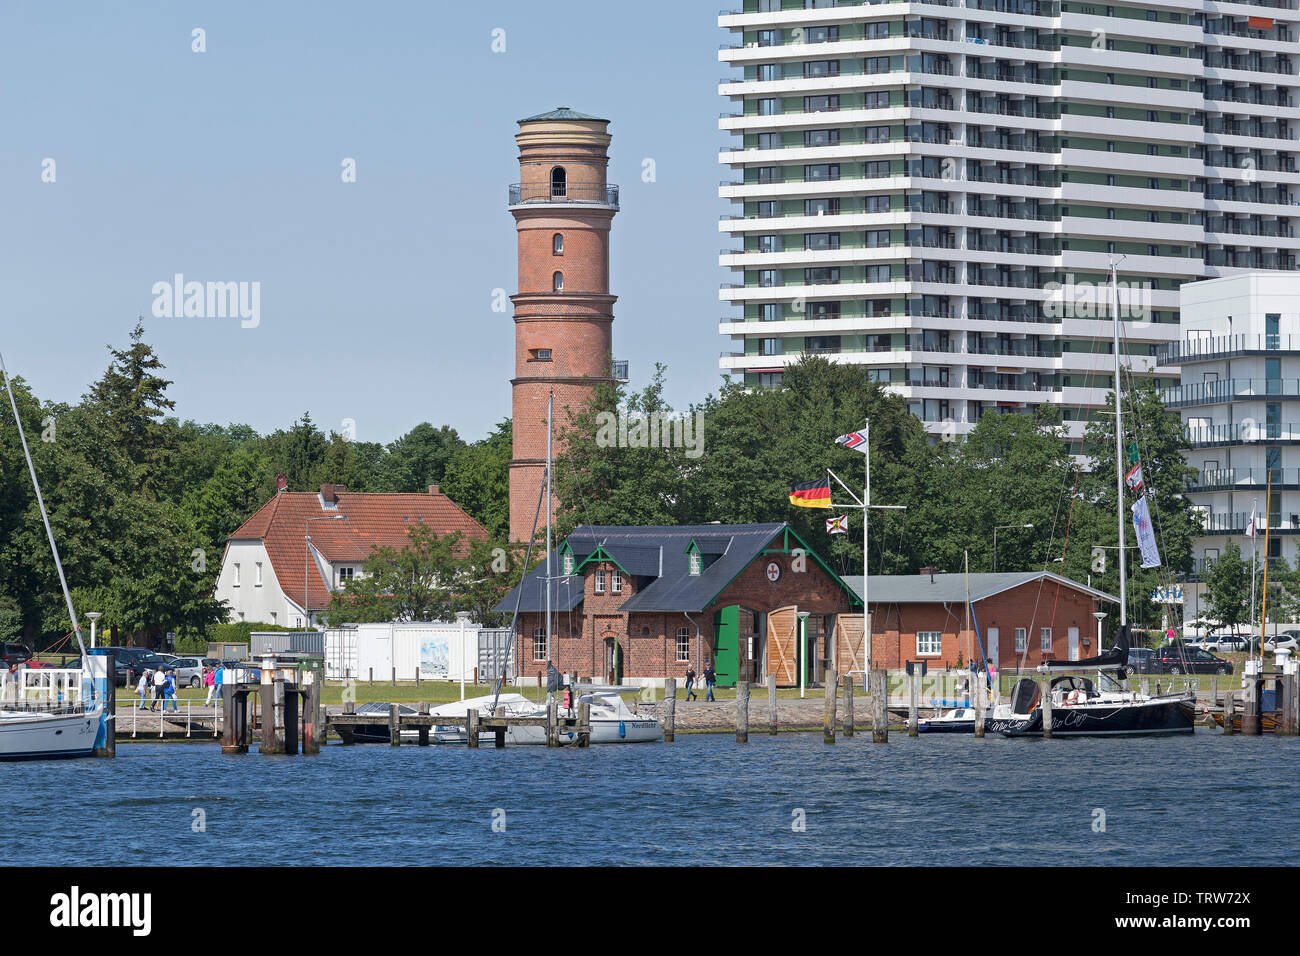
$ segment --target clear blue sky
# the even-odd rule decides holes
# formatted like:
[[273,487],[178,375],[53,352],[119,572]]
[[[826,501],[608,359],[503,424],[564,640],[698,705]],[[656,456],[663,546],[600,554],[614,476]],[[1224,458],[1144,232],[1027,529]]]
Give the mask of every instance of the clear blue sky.
[[[720,96],[716,2],[664,0],[653,7],[588,0],[449,2],[4,2],[0,7],[0,345],[12,374],[24,375],[42,399],[74,402],[107,365],[106,344],[124,345],[138,314],[169,371],[178,416],[203,422],[246,422],[262,433],[287,426],[305,410],[327,430],[354,418],[358,440],[390,441],[423,420],[452,425],[471,441],[509,413],[514,333],[509,315],[490,311],[493,289],[516,290],[516,254],[506,186],[517,180],[516,119],[561,105],[612,119],[611,181],[622,186],[622,211],[614,222],[615,357],[630,359],[633,388],[643,385],[655,360],[669,365],[669,399],[677,408],[718,389],[719,215],[727,207],[717,199]],[[152,285],[178,272],[193,280],[261,282],[261,325],[247,330],[231,319],[152,318]],[[356,158],[358,183],[340,182],[343,158]],[[191,29],[205,28],[207,53],[191,53]],[[492,53],[492,30],[506,30],[506,53]],[[657,182],[640,180],[645,157],[656,161]],[[56,183],[40,181],[45,158],[56,161]]]

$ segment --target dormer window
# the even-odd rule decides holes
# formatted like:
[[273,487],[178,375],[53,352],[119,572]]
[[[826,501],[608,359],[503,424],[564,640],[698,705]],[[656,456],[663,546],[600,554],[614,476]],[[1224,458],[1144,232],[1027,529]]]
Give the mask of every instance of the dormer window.
[[693,576],[697,576],[701,573],[702,567],[701,555],[697,552],[692,552],[689,556],[689,574]]
[[702,556],[696,541],[691,541],[687,548],[688,558],[688,573],[692,576],[698,576],[702,570]]
[[563,574],[567,576],[574,574],[574,556],[570,551],[563,554],[562,560]]

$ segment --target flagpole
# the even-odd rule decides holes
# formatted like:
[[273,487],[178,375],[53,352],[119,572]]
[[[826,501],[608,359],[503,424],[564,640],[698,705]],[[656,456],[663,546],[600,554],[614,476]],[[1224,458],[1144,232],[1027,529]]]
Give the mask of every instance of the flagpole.
[[862,592],[864,616],[864,658],[863,663],[864,675],[863,679],[864,689],[867,685],[867,678],[870,665],[865,657],[866,649],[870,647],[871,619],[868,597],[869,579],[868,556],[869,531],[870,487],[870,464],[869,419],[866,419],[864,430],[865,444],[865,480],[863,498],[863,587]]

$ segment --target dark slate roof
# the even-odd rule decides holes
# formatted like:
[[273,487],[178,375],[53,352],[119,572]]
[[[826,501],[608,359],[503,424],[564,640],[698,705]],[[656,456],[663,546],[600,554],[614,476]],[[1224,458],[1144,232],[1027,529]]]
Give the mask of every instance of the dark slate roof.
[[566,106],[560,106],[553,110],[527,117],[517,122],[521,123],[550,120],[582,120],[604,122],[609,122],[609,120],[575,111]]
[[[961,573],[942,573],[931,576],[927,574],[897,575],[871,575],[869,583],[869,599],[873,605],[880,603],[963,603],[966,595],[966,576]],[[984,599],[1018,586],[1043,580],[1059,582],[1091,595],[1101,600],[1118,603],[1117,598],[1086,585],[1047,571],[1030,572],[973,573],[969,575],[970,597],[973,602]],[[852,587],[855,593],[861,598],[863,580],[862,576],[847,576],[842,579]]]
[[[574,554],[576,567],[599,547],[630,575],[638,576],[638,590],[620,607],[623,612],[702,612],[787,526],[783,523],[736,525],[650,526],[579,526],[565,541]],[[545,611],[545,592],[541,582],[545,575],[544,562],[524,580],[520,611]],[[552,605],[556,610],[572,610],[582,599],[582,578],[577,575],[556,580]],[[690,576],[687,548],[693,540],[703,555],[701,574]],[[501,614],[514,612],[517,588],[494,609]],[[562,567],[559,548],[553,558],[555,571]],[[565,593],[559,588],[569,581]]]

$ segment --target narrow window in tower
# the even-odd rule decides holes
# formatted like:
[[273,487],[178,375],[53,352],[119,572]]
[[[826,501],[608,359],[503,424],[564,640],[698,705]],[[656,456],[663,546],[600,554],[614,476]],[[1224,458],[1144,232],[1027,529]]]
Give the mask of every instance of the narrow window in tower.
[[529,349],[529,362],[548,362],[552,361],[552,350],[548,348]]
[[566,170],[562,167],[554,167],[551,172],[551,194],[552,198],[565,198],[567,195],[567,175]]
[[553,275],[553,292],[558,293],[562,293],[564,290],[564,282],[563,273],[557,270]]
[[553,255],[558,256],[562,256],[564,253],[564,242],[563,235],[557,232],[553,237]]

